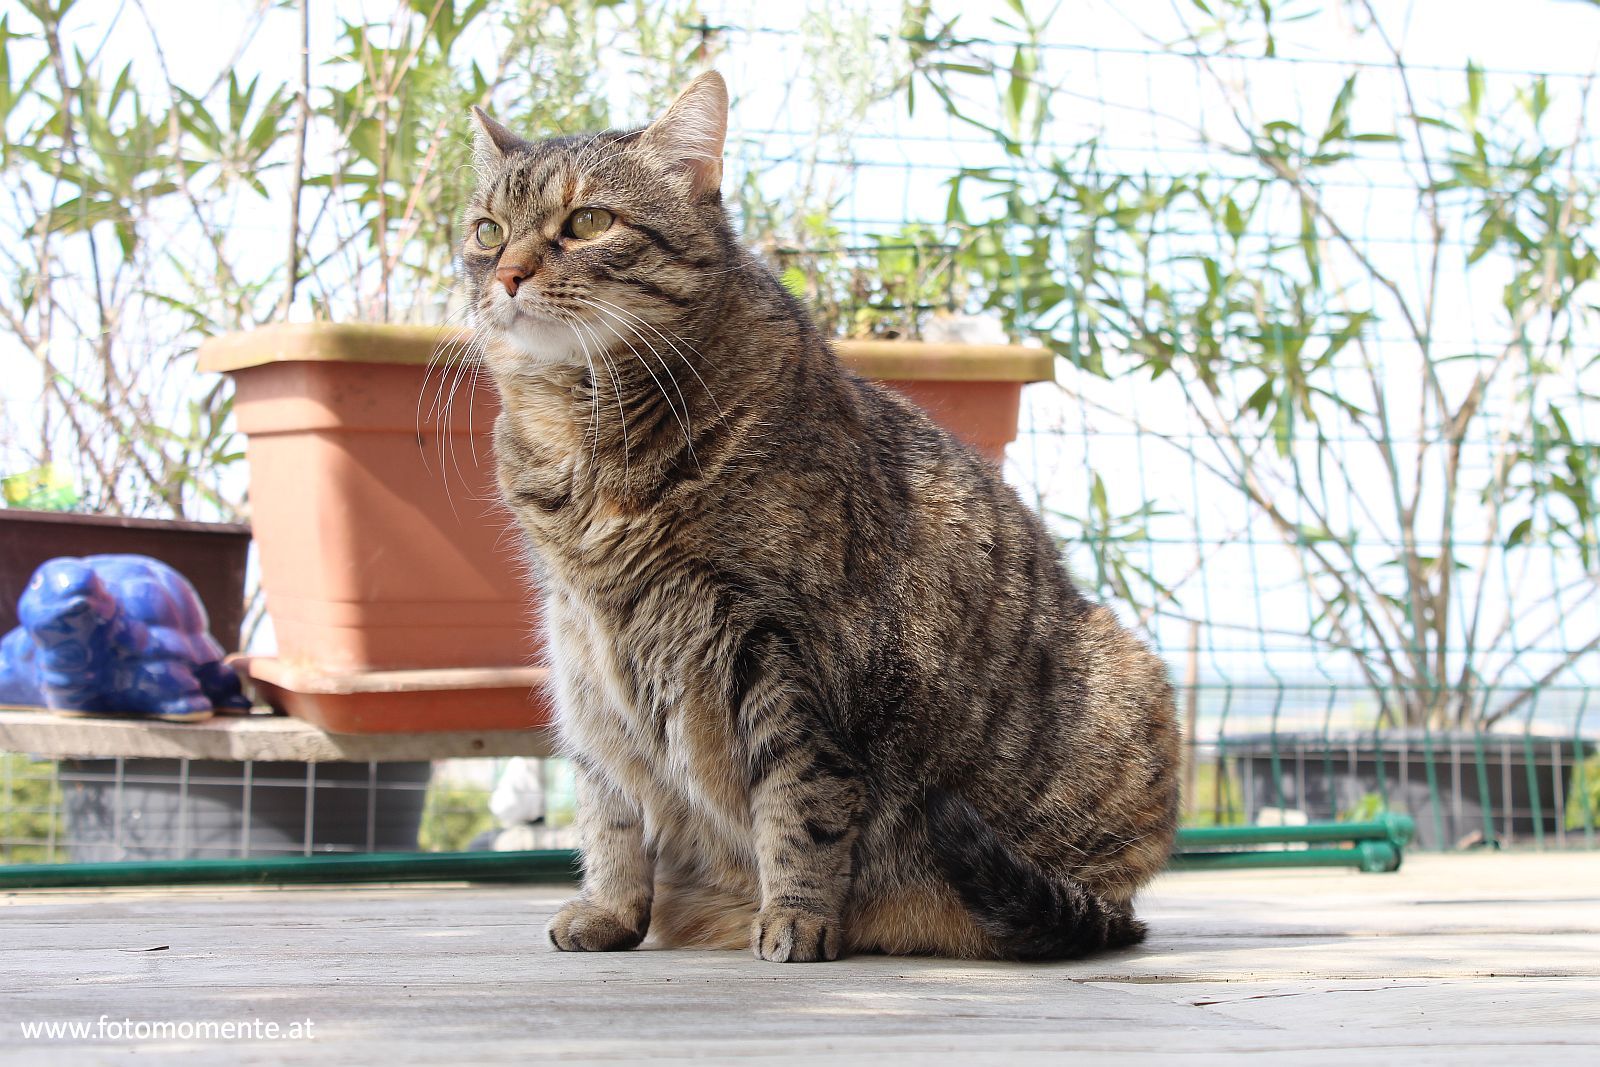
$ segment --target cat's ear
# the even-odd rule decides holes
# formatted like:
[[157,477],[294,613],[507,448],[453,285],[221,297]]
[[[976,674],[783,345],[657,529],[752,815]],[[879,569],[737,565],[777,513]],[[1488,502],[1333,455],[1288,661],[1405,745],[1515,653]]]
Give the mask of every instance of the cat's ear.
[[728,96],[725,82],[718,72],[708,71],[698,76],[688,85],[665,113],[646,129],[645,138],[674,162],[684,167],[691,179],[693,195],[697,198],[716,194],[721,188],[722,158],[728,116]]
[[483,167],[494,164],[525,142],[492,117],[481,107],[473,106],[474,131],[473,160],[476,166]]

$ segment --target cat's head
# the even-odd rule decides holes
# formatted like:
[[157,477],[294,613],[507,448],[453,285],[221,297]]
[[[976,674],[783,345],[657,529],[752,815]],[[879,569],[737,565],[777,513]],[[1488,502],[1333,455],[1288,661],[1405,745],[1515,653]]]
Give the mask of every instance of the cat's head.
[[721,75],[709,71],[696,78],[661,117],[646,128],[526,142],[479,109],[474,109],[477,186],[464,215],[460,258],[473,324],[490,340],[489,359],[580,364],[616,339],[650,329],[674,330],[703,308],[732,242],[720,192],[728,100]]

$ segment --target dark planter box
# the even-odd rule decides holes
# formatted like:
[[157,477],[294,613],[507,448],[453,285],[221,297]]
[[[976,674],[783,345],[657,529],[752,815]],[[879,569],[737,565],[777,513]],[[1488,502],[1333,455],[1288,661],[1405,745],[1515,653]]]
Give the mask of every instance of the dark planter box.
[[[114,759],[65,759],[59,765],[69,858],[74,862],[151,861],[302,853],[308,839],[315,852],[414,851],[432,765],[426,762],[308,765],[290,762],[235,763],[226,761],[133,759]],[[16,626],[15,607],[25,585],[38,566],[53,557],[121,553],[145,555],[169,564],[190,580],[206,607],[213,636],[230,652],[240,647],[250,532],[249,526],[100,516],[0,509],[0,634]]]
[[1262,809],[1280,807],[1304,810],[1311,821],[1330,821],[1354,809],[1370,794],[1385,796],[1390,810],[1406,813],[1416,820],[1416,846],[1425,849],[1447,849],[1483,843],[1559,845],[1565,839],[1564,814],[1575,765],[1594,747],[1565,738],[1465,732],[1398,731],[1322,734],[1255,735],[1223,739],[1217,749],[1235,767],[1245,816],[1254,823]]
[[124,760],[120,776],[115,759],[62,759],[58,773],[64,800],[69,858],[74,862],[144,861],[296,854],[304,853],[308,834],[312,852],[415,851],[431,766],[429,762],[331,763],[188,761],[148,759]]
[[0,509],[0,635],[17,626],[16,605],[24,587],[39,565],[54,557],[117,553],[146,555],[172,566],[192,582],[207,610],[213,634],[227,651],[239,650],[244,610],[244,589],[251,532],[249,526]]

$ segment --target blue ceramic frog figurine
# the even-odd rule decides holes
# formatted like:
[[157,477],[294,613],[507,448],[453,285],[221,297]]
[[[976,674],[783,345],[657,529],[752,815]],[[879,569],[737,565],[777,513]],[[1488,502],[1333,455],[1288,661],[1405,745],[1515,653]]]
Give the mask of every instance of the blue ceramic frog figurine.
[[183,722],[206,718],[217,707],[248,708],[237,674],[223,662],[223,649],[209,633],[207,615],[193,587],[180,573],[164,563],[137,554],[55,558],[38,567],[17,605],[21,625],[0,639],[0,704],[43,705],[60,712],[83,714],[129,714]]

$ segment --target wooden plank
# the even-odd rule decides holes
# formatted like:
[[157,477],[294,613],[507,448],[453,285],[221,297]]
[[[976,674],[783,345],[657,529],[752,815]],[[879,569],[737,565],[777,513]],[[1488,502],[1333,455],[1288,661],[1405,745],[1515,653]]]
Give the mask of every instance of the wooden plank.
[[219,715],[205,722],[189,724],[118,719],[67,718],[36,710],[0,709],[0,750],[52,757],[121,757],[318,762],[411,761],[466,757],[547,756],[552,751],[549,730],[450,731],[396,734],[332,734],[294,718],[266,715]]
[[[1145,905],[1153,936],[1141,949],[1085,961],[1043,965],[872,957],[821,965],[767,965],[741,952],[642,951],[603,955],[555,953],[542,928],[570,888],[465,886],[28,892],[0,895],[0,1057],[9,1063],[111,1062],[135,1051],[226,1067],[319,1061],[402,1065],[517,1061],[537,1063],[867,1063],[1054,1064],[1075,1053],[1094,1063],[1185,1064],[1403,1062],[1410,1064],[1592,1063],[1600,1038],[1600,854],[1422,856],[1395,875],[1254,871],[1162,875]],[[315,1020],[312,1042],[24,1042],[21,1020],[119,1020]]]

